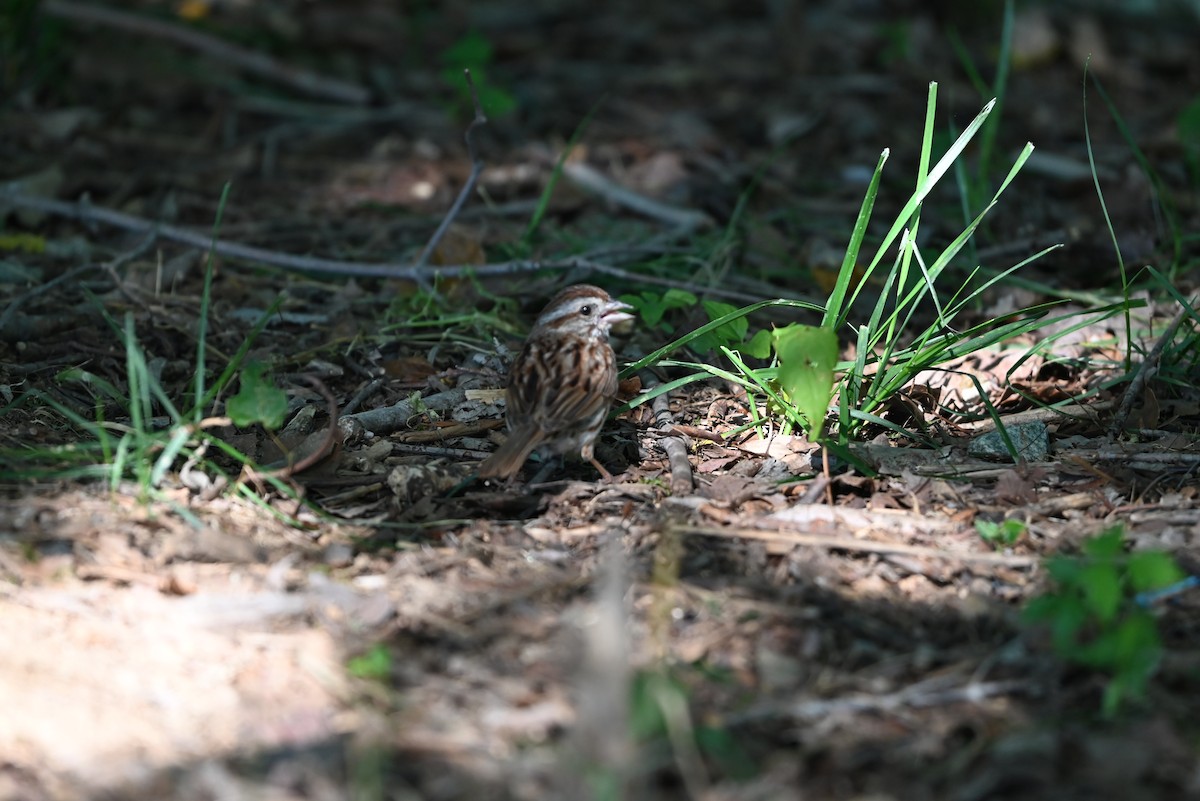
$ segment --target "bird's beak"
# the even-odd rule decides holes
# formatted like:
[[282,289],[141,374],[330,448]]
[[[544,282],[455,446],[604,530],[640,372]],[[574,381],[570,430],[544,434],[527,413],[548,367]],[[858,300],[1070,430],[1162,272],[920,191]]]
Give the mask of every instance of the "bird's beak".
[[613,299],[607,303],[603,314],[603,318],[610,326],[634,320],[636,315],[632,314],[634,308],[618,300]]

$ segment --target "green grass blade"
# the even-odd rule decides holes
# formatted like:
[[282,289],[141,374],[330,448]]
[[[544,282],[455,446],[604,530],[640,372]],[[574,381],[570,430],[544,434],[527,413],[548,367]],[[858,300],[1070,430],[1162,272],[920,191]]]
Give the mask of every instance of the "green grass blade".
[[[926,180],[907,201],[878,247],[861,281],[852,296],[849,306],[853,305],[855,299],[896,239],[907,225],[913,214],[929,193],[961,155],[963,151],[979,130],[991,112],[995,101],[989,101],[931,170]],[[837,328],[844,324],[846,311],[843,310]]]
[[1178,212],[1171,192],[1161,176],[1144,153],[1126,122],[1100,81],[1095,75],[1091,74],[1092,84],[1104,102],[1119,132],[1126,143],[1139,167],[1155,189],[1156,198],[1161,207],[1164,219],[1168,228],[1173,249],[1170,272],[1173,276],[1181,266],[1183,254],[1184,238]]
[[622,370],[620,376],[624,378],[651,364],[656,364],[667,355],[685,346],[697,338],[730,322],[739,319],[763,308],[774,307],[796,308],[818,312],[825,312],[824,307],[808,302],[780,298],[758,302],[736,310],[712,320],[705,324],[648,354]]
[[991,167],[1003,107],[1006,97],[1007,85],[1010,72],[1014,21],[1015,14],[1013,0],[1006,0],[1003,13],[1000,46],[997,57],[995,82],[991,89],[992,96],[996,98],[995,114],[980,134],[978,170],[976,186],[981,188],[986,185]]
[[[226,182],[223,187],[213,225],[211,243],[206,263],[197,330],[197,350],[194,380],[194,405],[190,417],[193,422],[198,422],[203,417],[205,390],[207,335],[214,266],[215,250],[218,239],[224,211],[231,189],[231,182]],[[172,414],[172,419],[179,421],[177,414]]]
[[[1094,186],[1098,198],[1105,223],[1113,248],[1119,270],[1124,301],[1128,302],[1130,298],[1130,290],[1126,267],[1114,227],[1103,192],[1095,162],[1095,156],[1090,131],[1087,109],[1087,85],[1089,61],[1085,62],[1084,74],[1083,107],[1085,145]],[[1124,318],[1126,338],[1126,349],[1124,366],[1127,371],[1132,368],[1133,330],[1132,317],[1127,310]]]
[[520,240],[523,249],[528,250],[547,212],[555,189],[561,179],[563,168],[567,159],[577,146],[598,110],[608,97],[602,96],[589,110],[574,131],[557,159],[546,186],[540,195],[529,223]]
[[177,457],[191,437],[191,431],[186,427],[181,425],[175,428],[170,438],[155,462],[150,474],[150,485],[155,488],[160,486],[165,474],[171,467]]
[[881,154],[860,208],[833,291],[829,296],[821,323],[822,327],[840,328],[845,322],[843,307],[850,282],[854,276],[862,244],[864,240],[874,205],[878,195],[882,172],[891,151],[884,149]]
[[216,381],[199,404],[199,408],[206,409],[214,402],[217,397],[229,384],[240,369],[247,354],[261,333],[283,303],[283,296],[279,295],[269,308],[265,310],[255,323]]

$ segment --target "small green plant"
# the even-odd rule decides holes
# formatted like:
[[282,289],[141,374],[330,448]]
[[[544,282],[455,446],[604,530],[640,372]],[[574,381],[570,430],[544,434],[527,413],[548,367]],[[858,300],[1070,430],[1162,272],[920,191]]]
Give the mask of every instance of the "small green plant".
[[676,330],[665,318],[666,312],[678,309],[694,307],[699,299],[693,294],[682,289],[671,288],[661,293],[653,291],[644,291],[639,294],[625,294],[619,299],[633,307],[638,311],[643,327],[670,335]]
[[779,361],[778,380],[786,398],[802,417],[804,427],[812,441],[820,441],[825,417],[833,392],[839,347],[836,333],[832,328],[801,325],[792,325],[773,332],[773,345]]
[[1023,615],[1028,623],[1049,627],[1054,650],[1064,660],[1108,675],[1101,710],[1106,717],[1114,715],[1125,701],[1140,699],[1162,656],[1162,645],[1154,615],[1138,601],[1138,595],[1169,587],[1183,579],[1183,573],[1170,555],[1156,550],[1125,554],[1123,529],[1118,525],[1085,542],[1080,557],[1055,556],[1045,565],[1056,586],[1052,591],[1028,602]]
[[753,358],[767,358],[771,351],[771,332],[764,329],[757,332],[748,339],[749,322],[744,316],[737,314],[737,307],[720,301],[700,300],[692,293],[681,289],[671,288],[662,293],[644,291],[639,294],[622,295],[620,299],[637,309],[645,327],[673,335],[675,328],[664,318],[668,311],[701,305],[710,321],[724,320],[703,331],[689,342],[689,348],[700,354],[705,354],[727,346]]
[[479,31],[471,30],[443,53],[442,58],[443,67],[442,78],[448,85],[458,88],[467,103],[471,103],[470,91],[462,79],[464,70],[469,70],[476,87],[480,103],[486,116],[500,117],[513,111],[517,104],[514,96],[491,80],[491,69],[494,57],[494,47]]
[[999,522],[979,519],[975,521],[974,525],[981,538],[992,545],[1000,547],[1010,547],[1022,539],[1028,531],[1028,527],[1025,522],[1015,518],[1009,518]]
[[238,393],[231,397],[226,404],[226,411],[233,423],[240,428],[260,423],[270,431],[282,427],[287,410],[287,395],[264,375],[267,369],[267,365],[257,362],[248,362],[240,376]]
[[376,644],[361,655],[351,658],[347,663],[347,671],[352,675],[359,678],[380,681],[384,681],[391,675],[392,665],[392,657],[387,647],[382,644]]
[[[58,373],[59,383],[76,385],[92,396],[93,419],[45,392],[32,390],[0,412],[25,404],[41,404],[56,411],[78,434],[77,442],[55,447],[8,449],[0,454],[0,476],[18,479],[41,477],[72,478],[100,478],[115,491],[123,481],[133,479],[142,500],[163,499],[160,490],[170,471],[182,460],[224,476],[224,470],[206,456],[211,446],[239,464],[249,464],[247,457],[205,430],[217,421],[205,417],[215,400],[240,375],[240,391],[229,400],[227,411],[239,425],[261,423],[269,428],[278,427],[286,410],[286,396],[265,379],[265,366],[252,364],[242,369],[248,352],[279,304],[267,310],[211,385],[207,381],[207,334],[213,265],[211,256],[206,270],[196,337],[196,352],[191,385],[183,398],[173,397],[164,385],[140,341],[132,312],[118,321],[99,308],[125,349],[124,387],[80,367]],[[180,516],[199,524],[186,508],[167,502]],[[219,202],[216,233],[228,194],[228,185]],[[287,490],[278,479],[266,477],[276,487]]]
[[[1048,318],[1049,304],[1028,308],[1000,319],[985,320],[961,331],[955,327],[958,316],[978,303],[981,295],[1017,270],[1055,248],[1048,248],[993,275],[982,275],[979,269],[949,277],[950,267],[1033,151],[1027,143],[988,203],[939,251],[926,251],[916,245],[923,205],[934,188],[948,173],[990,116],[994,105],[989,103],[938,159],[933,154],[937,84],[930,84],[916,186],[870,257],[860,260],[889,151],[883,151],[865,196],[835,282],[824,305],[784,299],[765,301],[740,308],[712,306],[708,312],[730,310],[643,358],[625,370],[627,374],[650,364],[688,368],[691,374],[656,387],[636,399],[631,406],[685,384],[712,376],[743,385],[751,397],[764,398],[768,409],[782,414],[784,426],[820,433],[824,420],[816,400],[825,394],[831,371],[837,378],[832,395],[837,398],[836,437],[826,444],[839,449],[869,426],[909,434],[880,414],[888,401],[922,372],[1045,326],[1060,324],[1073,330],[1123,310],[1124,303],[1098,307],[1088,316],[1075,312]],[[766,367],[748,367],[738,346],[729,344],[749,329],[744,321],[736,328],[726,326],[765,307],[810,310],[821,317],[812,343],[822,343],[817,352],[793,343],[805,327],[786,328],[771,338],[774,362]],[[668,360],[667,355],[696,343],[715,344],[734,369],[698,362]],[[829,367],[825,356],[835,339],[848,333],[854,347],[854,360]],[[857,302],[869,286],[877,295],[868,308]],[[852,316],[865,321],[851,324]],[[920,329],[914,323],[928,319]]]
[[666,670],[644,670],[635,674],[631,689],[630,724],[634,741],[642,748],[666,747],[670,752],[681,777],[695,798],[704,795],[702,785],[707,783],[707,766],[711,765],[721,774],[735,781],[749,779],[758,770],[735,736],[727,728],[694,721],[690,709],[688,686],[678,675]]

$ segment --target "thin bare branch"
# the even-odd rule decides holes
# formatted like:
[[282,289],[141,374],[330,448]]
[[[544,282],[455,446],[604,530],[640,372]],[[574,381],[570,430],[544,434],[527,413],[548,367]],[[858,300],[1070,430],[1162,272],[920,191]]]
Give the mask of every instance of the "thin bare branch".
[[409,264],[395,264],[343,261],[284,253],[222,240],[213,243],[211,234],[153,221],[85,203],[74,203],[0,190],[0,208],[11,207],[43,212],[86,223],[99,223],[208,251],[211,246],[214,253],[226,258],[240,259],[299,272],[316,272],[349,277],[379,277],[426,282],[432,279],[473,275],[481,277],[511,275],[544,270],[577,271],[584,273],[600,273],[623,279],[635,284],[654,285],[684,289],[695,294],[754,303],[763,298],[743,293],[631,272],[615,264],[646,260],[670,249],[670,239],[656,238],[642,245],[605,246],[578,255],[544,260],[516,260],[483,265],[416,266]]
[[475,115],[464,135],[472,165],[470,173],[460,192],[446,215],[413,266],[419,270],[425,268],[429,259],[451,224],[458,215],[467,197],[473,192],[484,165],[483,159],[478,156],[472,134],[488,122],[482,109],[476,88],[469,69],[464,69],[464,74],[471,94]]
[[245,49],[192,29],[116,9],[67,0],[45,0],[40,5],[40,11],[70,22],[99,26],[164,40],[203,54],[223,64],[232,66],[311,96],[354,105],[363,105],[371,99],[371,92],[359,85],[323,76],[281,63],[261,53]]
[[712,224],[712,219],[705,213],[690,209],[684,209],[668,205],[636,193],[618,185],[587,164],[567,162],[563,168],[563,174],[580,188],[597,194],[615,204],[629,209],[635,212],[685,230],[692,230],[705,227]]

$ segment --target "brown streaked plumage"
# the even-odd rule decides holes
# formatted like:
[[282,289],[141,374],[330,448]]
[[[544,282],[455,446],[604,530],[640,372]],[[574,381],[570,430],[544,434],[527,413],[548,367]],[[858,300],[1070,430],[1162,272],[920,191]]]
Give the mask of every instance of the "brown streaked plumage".
[[617,390],[616,360],[608,339],[611,325],[632,318],[626,305],[611,298],[604,290],[588,285],[576,285],[560,291],[543,310],[522,349],[509,370],[506,394],[508,439],[479,467],[480,478],[511,478],[535,450],[548,454],[578,453],[593,465],[607,481],[613,476],[594,457],[593,447]]

